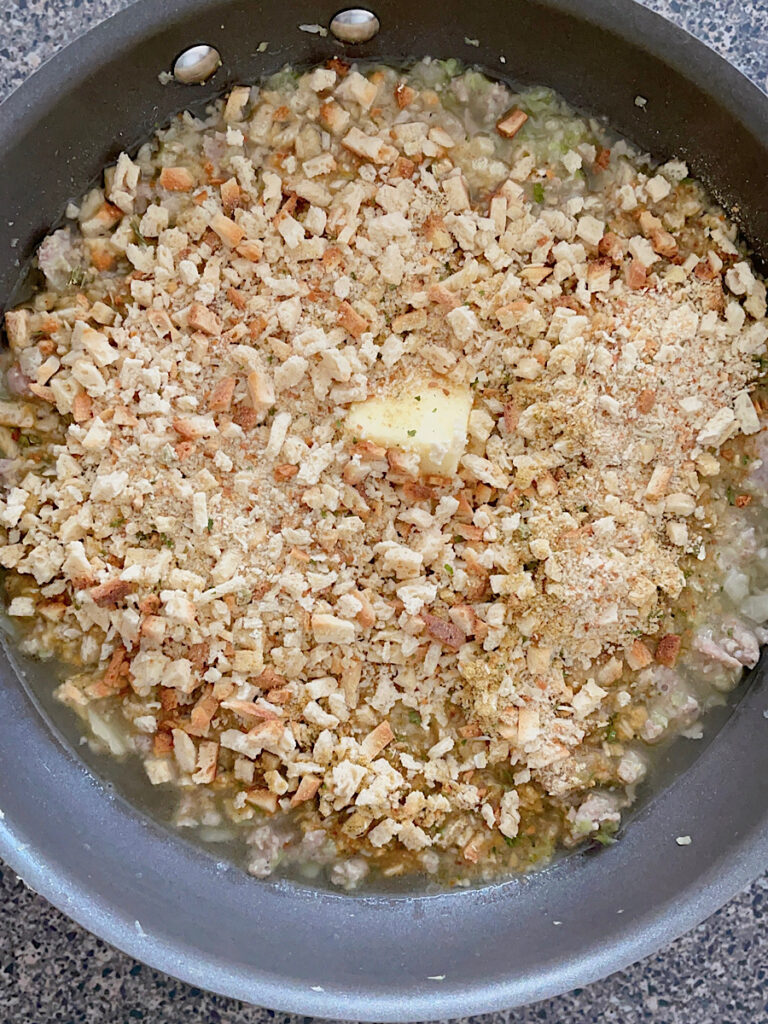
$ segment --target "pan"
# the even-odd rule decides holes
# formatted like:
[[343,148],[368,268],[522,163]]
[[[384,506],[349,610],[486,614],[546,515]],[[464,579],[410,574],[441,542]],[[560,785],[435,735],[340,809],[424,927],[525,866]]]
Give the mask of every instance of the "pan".
[[[462,1016],[511,1007],[584,985],[650,953],[702,920],[757,875],[768,863],[768,698],[762,661],[717,721],[710,720],[705,743],[673,747],[620,842],[604,850],[572,855],[535,874],[462,891],[395,891],[342,895],[286,881],[258,881],[179,838],[141,810],[130,791],[87,765],[47,700],[45,680],[3,652],[0,665],[0,855],[38,892],[90,930],[139,959],[193,984],[250,1002],[309,1015],[389,1022]],[[378,0],[372,8],[381,28],[367,42],[341,43],[324,30],[338,10],[333,1],[140,0],[58,54],[3,104],[0,122],[0,301],[12,303],[26,261],[72,197],[82,194],[101,169],[184,108],[198,108],[234,83],[255,81],[286,64],[305,66],[336,56],[402,62],[427,55],[458,58],[517,84],[549,84],[582,110],[605,116],[613,127],[658,157],[682,157],[740,223],[758,262],[768,257],[765,169],[768,164],[768,99],[705,46],[629,0],[426,0],[417,6],[400,0]],[[201,88],[157,77],[193,44],[216,47],[223,63]],[[693,838],[687,847],[674,843],[681,833]]]

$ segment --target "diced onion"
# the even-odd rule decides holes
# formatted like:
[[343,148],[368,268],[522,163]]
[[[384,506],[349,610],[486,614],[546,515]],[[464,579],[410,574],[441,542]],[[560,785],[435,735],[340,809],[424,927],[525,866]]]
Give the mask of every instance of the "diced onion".
[[105,743],[111,753],[115,756],[121,756],[127,753],[128,747],[122,734],[102,716],[92,709],[88,708],[88,719],[91,730],[95,737]]
[[749,580],[746,574],[733,569],[728,572],[724,582],[724,589],[726,593],[735,603],[739,603],[745,599],[749,593]]
[[754,622],[759,623],[763,623],[768,622],[768,592],[763,592],[754,595],[746,599],[741,606],[743,613]]

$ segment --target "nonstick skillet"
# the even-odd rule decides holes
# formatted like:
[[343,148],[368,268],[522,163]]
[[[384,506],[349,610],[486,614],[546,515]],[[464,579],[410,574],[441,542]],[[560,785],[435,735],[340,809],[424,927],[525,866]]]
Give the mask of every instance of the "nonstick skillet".
[[[73,728],[50,711],[43,669],[25,682],[21,666],[2,653],[0,667],[0,855],[38,891],[86,927],[140,959],[194,984],[279,1009],[339,1018],[404,1021],[480,1013],[543,998],[619,969],[692,927],[757,875],[768,862],[768,699],[763,662],[737,692],[733,706],[708,722],[705,742],[673,747],[619,842],[605,851],[575,854],[534,875],[472,890],[428,894],[417,890],[347,895],[253,878],[183,841],[137,807],[127,787],[100,778],[76,753]],[[460,58],[499,78],[552,86],[579,108],[605,116],[613,127],[660,158],[680,156],[737,218],[759,261],[768,257],[768,99],[708,48],[630,0],[425,0],[420,5],[394,0],[374,4],[380,28],[367,42],[348,43],[298,26],[327,27],[338,9],[332,2],[302,0],[140,0],[64,50],[0,106],[0,300],[6,306],[17,291],[25,262],[71,198],[79,195],[123,149],[132,150],[179,109],[197,107],[236,82],[252,82],[288,63],[303,67],[335,55],[400,62],[426,55]],[[202,87],[158,80],[195,43],[215,47],[223,63]],[[679,847],[674,837],[690,834],[692,845]]]

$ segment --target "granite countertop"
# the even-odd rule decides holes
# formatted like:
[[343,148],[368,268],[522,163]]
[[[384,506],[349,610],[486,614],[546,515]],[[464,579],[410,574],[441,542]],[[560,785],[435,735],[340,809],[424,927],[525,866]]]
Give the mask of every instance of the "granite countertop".
[[[138,963],[80,928],[23,885],[9,869],[0,864],[0,1024],[119,1024],[145,1020],[156,1024],[203,1021],[213,1024],[298,1024],[308,1019],[247,1006],[235,1000],[203,992]],[[524,1008],[471,1019],[478,1024],[633,1024],[643,1021],[665,1024],[743,1024],[768,1020],[768,929],[762,926],[768,915],[768,878],[767,874],[703,924],[656,955],[589,987]],[[15,88],[52,53],[111,14],[128,5],[131,0],[0,0],[0,99]],[[768,86],[768,0],[642,0],[648,5],[711,44],[764,89]]]

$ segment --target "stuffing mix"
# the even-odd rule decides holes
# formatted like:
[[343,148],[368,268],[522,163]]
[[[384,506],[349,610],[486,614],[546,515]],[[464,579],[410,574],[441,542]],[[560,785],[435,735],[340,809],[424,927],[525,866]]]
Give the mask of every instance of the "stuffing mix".
[[199,117],[184,113],[131,157],[125,153],[38,249],[39,283],[28,302],[7,313],[1,427],[0,559],[16,648],[59,665],[58,697],[80,716],[92,743],[141,762],[150,782],[178,798],[176,822],[213,839],[242,842],[250,872],[262,876],[290,864],[350,888],[367,876],[425,872],[452,884],[522,870],[588,838],[610,843],[648,765],[651,746],[675,735],[700,736],[699,716],[758,661],[768,610],[768,550],[761,518],[768,477],[762,458],[760,379],[767,350],[766,296],[731,223],[677,159],[660,166],[544,88],[517,93],[453,62],[423,61],[406,71],[334,61],[301,75],[288,69],[257,87],[239,86]]

